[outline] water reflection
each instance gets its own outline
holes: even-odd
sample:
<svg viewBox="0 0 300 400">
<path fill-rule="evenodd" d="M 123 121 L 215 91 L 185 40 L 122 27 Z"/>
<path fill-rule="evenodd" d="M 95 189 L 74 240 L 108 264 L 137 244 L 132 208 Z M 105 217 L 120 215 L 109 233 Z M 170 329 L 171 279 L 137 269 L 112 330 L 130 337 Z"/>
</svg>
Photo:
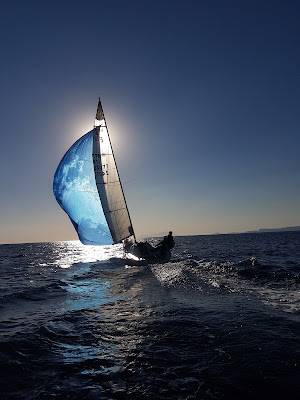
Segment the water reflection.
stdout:
<svg viewBox="0 0 300 400">
<path fill-rule="evenodd" d="M 3 286 L 8 288 L 2 295 L 1 301 L 6 306 L 1 309 L 0 323 L 4 324 L 0 332 L 1 337 L 8 338 L 17 333 L 30 332 L 41 326 L 47 326 L 51 320 L 58 319 L 71 312 L 96 308 L 108 302 L 114 302 L 121 296 L 111 294 L 112 283 L 108 272 L 114 269 L 124 269 L 124 262 L 122 258 L 122 245 L 106 246 L 84 246 L 78 241 L 46 243 L 23 245 L 16 253 L 15 246 L 11 249 L 12 255 L 8 252 L 12 258 L 15 253 L 18 257 L 13 268 L 9 263 L 2 267 L 2 278 Z M 9 286 L 4 278 L 9 276 Z"/>
<path fill-rule="evenodd" d="M 123 249 L 122 244 L 113 245 L 107 246 L 84 246 L 79 240 L 77 241 L 57 242 L 53 243 L 53 251 L 56 259 L 53 261 L 53 265 L 57 265 L 61 268 L 68 268 L 74 264 L 81 262 L 82 263 L 87 263 L 101 261 L 107 261 L 111 258 L 114 257 L 122 259 L 123 257 Z"/>
<path fill-rule="evenodd" d="M 65 306 L 67 310 L 72 311 L 76 311 L 94 308 L 99 306 L 108 302 L 113 302 L 121 298 L 121 296 L 115 297 L 111 297 L 111 293 L 110 291 L 111 285 L 111 281 L 97 281 L 94 279 L 86 279 L 82 278 L 73 283 L 66 281 L 67 285 L 66 289 L 72 296 L 72 298 L 67 300 Z"/>
</svg>

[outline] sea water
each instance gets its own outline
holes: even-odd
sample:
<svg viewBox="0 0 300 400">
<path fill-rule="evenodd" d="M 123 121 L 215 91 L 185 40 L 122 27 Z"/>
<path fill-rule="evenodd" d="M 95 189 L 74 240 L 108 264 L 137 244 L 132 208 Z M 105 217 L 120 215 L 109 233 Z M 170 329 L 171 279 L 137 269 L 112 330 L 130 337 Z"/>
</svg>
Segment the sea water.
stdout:
<svg viewBox="0 0 300 400">
<path fill-rule="evenodd" d="M 0 375 L 0 399 L 15 399 L 231 399 L 299 398 L 300 303 L 299 285 L 300 277 L 300 232 L 268 233 L 177 237 L 171 263 L 137 266 L 129 265 L 124 258 L 120 245 L 100 247 L 84 246 L 77 242 L 66 242 L 0 245 Z"/>
</svg>

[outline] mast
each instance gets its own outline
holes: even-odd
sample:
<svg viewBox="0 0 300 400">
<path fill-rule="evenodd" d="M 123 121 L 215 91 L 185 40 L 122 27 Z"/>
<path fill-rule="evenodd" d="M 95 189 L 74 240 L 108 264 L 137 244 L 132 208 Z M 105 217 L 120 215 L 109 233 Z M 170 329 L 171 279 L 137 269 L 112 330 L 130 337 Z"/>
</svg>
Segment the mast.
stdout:
<svg viewBox="0 0 300 400">
<path fill-rule="evenodd" d="M 129 231 L 130 235 L 128 236 L 132 236 L 134 237 L 134 241 L 136 241 L 136 237 L 134 231 L 128 207 L 125 196 L 120 177 L 112 145 L 108 130 L 107 124 L 106 121 L 101 102 L 100 97 L 99 97 L 97 110 L 96 114 L 95 125 L 96 130 L 97 128 L 98 135 L 99 145 L 101 149 L 100 130 L 101 127 L 105 127 L 112 155 L 114 161 L 119 183 L 123 198 L 127 213 L 130 224 Z M 104 126 L 100 124 L 100 120 L 104 120 Z M 112 235 L 113 236 L 114 236 L 112 231 L 111 231 L 111 227 L 109 223 L 108 225 Z"/>
</svg>

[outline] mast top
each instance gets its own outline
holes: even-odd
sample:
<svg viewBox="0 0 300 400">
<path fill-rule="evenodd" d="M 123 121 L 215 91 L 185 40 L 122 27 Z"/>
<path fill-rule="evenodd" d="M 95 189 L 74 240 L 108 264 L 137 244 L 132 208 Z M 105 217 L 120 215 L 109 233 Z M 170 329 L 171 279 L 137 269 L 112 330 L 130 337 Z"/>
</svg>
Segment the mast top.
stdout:
<svg viewBox="0 0 300 400">
<path fill-rule="evenodd" d="M 103 108 L 102 107 L 100 97 L 99 97 L 97 109 L 95 120 L 95 122 L 94 126 L 97 127 L 95 126 L 100 126 L 100 121 L 103 121 L 105 119 L 104 116 Z"/>
</svg>

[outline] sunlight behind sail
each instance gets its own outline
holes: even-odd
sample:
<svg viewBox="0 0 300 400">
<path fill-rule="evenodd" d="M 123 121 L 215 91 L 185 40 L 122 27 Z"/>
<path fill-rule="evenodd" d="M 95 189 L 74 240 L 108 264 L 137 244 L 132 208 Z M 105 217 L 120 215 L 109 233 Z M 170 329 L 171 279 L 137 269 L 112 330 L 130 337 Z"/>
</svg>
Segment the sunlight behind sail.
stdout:
<svg viewBox="0 0 300 400">
<path fill-rule="evenodd" d="M 117 243 L 130 236 L 134 235 L 134 233 L 113 152 L 101 103 L 99 98 L 94 129 L 83 136 L 69 149 L 61 161 L 56 171 L 53 184 L 53 189 L 56 199 L 62 208 L 68 215 L 83 244 L 98 245 Z"/>
</svg>

